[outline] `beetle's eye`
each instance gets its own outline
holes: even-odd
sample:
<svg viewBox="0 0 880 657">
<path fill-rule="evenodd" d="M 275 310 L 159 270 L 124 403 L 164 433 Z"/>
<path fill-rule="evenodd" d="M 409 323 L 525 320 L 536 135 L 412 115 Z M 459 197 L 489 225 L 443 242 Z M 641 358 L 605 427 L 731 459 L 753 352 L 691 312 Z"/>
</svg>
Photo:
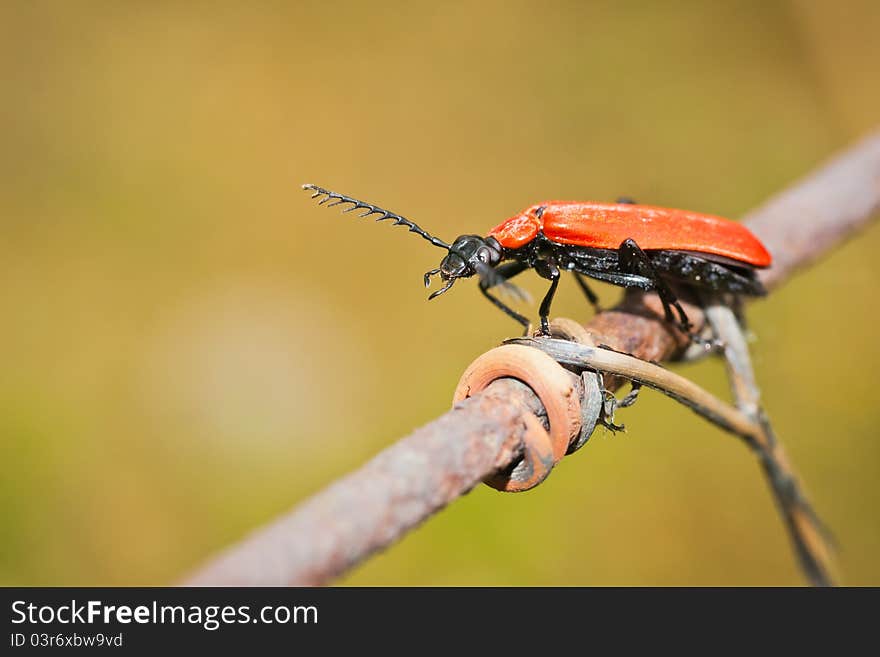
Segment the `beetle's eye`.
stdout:
<svg viewBox="0 0 880 657">
<path fill-rule="evenodd" d="M 477 252 L 477 257 L 481 263 L 486 263 L 489 261 L 489 255 L 487 250 L 483 248 Z"/>
</svg>

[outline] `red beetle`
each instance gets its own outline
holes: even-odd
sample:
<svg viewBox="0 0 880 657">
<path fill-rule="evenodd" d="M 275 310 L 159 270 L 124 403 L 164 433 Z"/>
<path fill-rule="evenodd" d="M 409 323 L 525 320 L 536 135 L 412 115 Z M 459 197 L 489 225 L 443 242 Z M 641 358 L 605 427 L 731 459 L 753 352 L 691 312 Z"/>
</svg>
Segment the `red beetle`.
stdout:
<svg viewBox="0 0 880 657">
<path fill-rule="evenodd" d="M 480 291 L 496 306 L 527 328 L 530 322 L 488 291 L 531 267 L 551 284 L 539 307 L 542 334 L 549 334 L 548 316 L 562 269 L 572 271 L 588 299 L 595 305 L 597 298 L 582 276 L 622 286 L 656 291 L 660 296 L 667 321 L 675 322 L 672 306 L 678 311 L 680 325 L 687 333 L 691 326 L 670 285 L 756 296 L 767 294 L 755 271 L 771 265 L 771 254 L 745 226 L 724 218 L 689 211 L 636 204 L 627 198 L 616 203 L 549 201 L 532 206 L 494 227 L 487 236 L 461 235 L 450 245 L 431 235 L 406 218 L 373 205 L 310 184 L 302 186 L 332 205 L 351 204 L 345 211 L 363 210 L 362 217 L 378 214 L 377 221 L 390 219 L 449 252 L 437 267 L 423 275 L 426 288 L 436 273 L 446 285 L 429 296 L 430 300 L 447 291 L 457 279 L 478 275 Z"/>
</svg>

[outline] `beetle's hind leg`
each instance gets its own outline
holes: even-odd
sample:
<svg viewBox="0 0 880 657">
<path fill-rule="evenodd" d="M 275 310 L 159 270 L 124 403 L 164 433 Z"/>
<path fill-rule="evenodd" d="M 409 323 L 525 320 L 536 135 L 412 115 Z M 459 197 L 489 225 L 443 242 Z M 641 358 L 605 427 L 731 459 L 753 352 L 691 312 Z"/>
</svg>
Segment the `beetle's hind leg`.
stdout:
<svg viewBox="0 0 880 657">
<path fill-rule="evenodd" d="M 624 408 L 631 406 L 635 403 L 641 390 L 642 384 L 636 381 L 630 381 L 631 389 L 629 393 L 622 399 L 617 399 L 613 392 L 607 389 L 604 384 L 604 379 L 603 375 L 597 372 L 596 374 L 599 385 L 599 389 L 603 398 L 602 406 L 600 410 L 600 422 L 608 429 L 614 432 L 625 431 L 626 427 L 622 424 L 615 424 L 615 413 L 617 409 Z"/>
<path fill-rule="evenodd" d="M 754 269 L 727 262 L 720 262 L 709 257 L 685 252 L 660 250 L 652 254 L 651 263 L 663 276 L 676 281 L 699 293 L 701 298 L 707 294 L 718 296 L 724 304 L 732 308 L 741 325 L 745 330 L 745 318 L 743 314 L 742 303 L 743 296 L 764 296 L 766 291 Z"/>
<path fill-rule="evenodd" d="M 717 347 L 715 340 L 706 340 L 692 331 L 693 327 L 677 298 L 650 259 L 633 239 L 626 239 L 621 244 L 618 250 L 619 267 L 621 271 L 628 272 L 642 276 L 650 280 L 653 288 L 658 294 L 663 305 L 665 318 L 667 322 L 678 326 L 689 338 L 693 342 L 702 346 L 708 350 Z M 672 311 L 673 306 L 678 314 L 678 322 Z"/>
<path fill-rule="evenodd" d="M 642 276 L 650 280 L 654 289 L 658 294 L 663 305 L 665 318 L 668 322 L 679 325 L 685 333 L 691 334 L 692 325 L 675 295 L 656 269 L 647 255 L 633 239 L 625 239 L 618 248 L 619 267 L 622 271 Z M 679 318 L 677 323 L 671 307 L 677 311 Z"/>
<path fill-rule="evenodd" d="M 626 408 L 633 405 L 637 399 L 642 386 L 643 385 L 639 382 L 633 380 L 630 381 L 631 389 L 623 399 L 617 401 L 616 406 L 618 408 Z"/>
</svg>

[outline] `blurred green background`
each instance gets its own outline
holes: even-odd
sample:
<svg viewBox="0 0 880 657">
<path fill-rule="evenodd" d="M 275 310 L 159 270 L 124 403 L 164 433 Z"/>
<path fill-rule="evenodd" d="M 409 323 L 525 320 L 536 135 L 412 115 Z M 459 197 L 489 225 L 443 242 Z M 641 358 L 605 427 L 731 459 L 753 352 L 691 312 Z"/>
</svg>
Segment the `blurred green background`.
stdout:
<svg viewBox="0 0 880 657">
<path fill-rule="evenodd" d="M 625 194 L 645 201 L 737 217 L 876 126 L 880 117 L 880 4 L 874 1 L 356 3 L 323 1 L 292 3 L 129 3 L 3 2 L 0 11 L 2 149 L 0 153 L 0 264 L 2 308 L 0 583 L 8 585 L 171 584 L 219 549 L 330 483 L 406 433 L 447 410 L 457 377 L 475 356 L 517 330 L 467 283 L 428 305 L 420 277 L 442 254 L 404 231 L 316 208 L 299 186 L 303 181 L 324 185 L 400 211 L 447 240 L 463 232 L 482 232 L 529 204 L 548 198 L 609 200 Z M 584 450 L 561 464 L 544 486 L 524 495 L 504 495 L 482 486 L 340 581 L 352 585 L 801 584 L 800 576 L 757 464 L 742 445 L 657 393 L 646 392 L 634 408 L 621 412 L 628 434 L 597 432 Z M 839 539 L 841 581 L 848 584 L 880 584 L 880 459 L 875 292 L 880 272 L 880 230 L 874 227 L 749 310 L 756 367 L 770 413 L 817 507 Z M 718 360 L 679 369 L 703 385 L 726 395 L 723 367 Z M 586 319 L 590 312 L 572 281 L 564 281 L 555 312 Z M 526 276 L 523 285 L 538 295 L 545 286 Z M 620 290 L 603 286 L 603 302 L 614 302 Z"/>
</svg>

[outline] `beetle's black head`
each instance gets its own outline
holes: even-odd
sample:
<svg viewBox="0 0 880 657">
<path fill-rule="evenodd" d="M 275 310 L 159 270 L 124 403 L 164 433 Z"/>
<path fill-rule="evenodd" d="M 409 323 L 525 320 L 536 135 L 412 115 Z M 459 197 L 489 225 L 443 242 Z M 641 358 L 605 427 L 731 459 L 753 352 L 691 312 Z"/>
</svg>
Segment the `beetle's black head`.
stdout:
<svg viewBox="0 0 880 657">
<path fill-rule="evenodd" d="M 444 287 L 430 295 L 430 300 L 447 291 L 457 279 L 470 277 L 476 274 L 485 277 L 491 276 L 492 268 L 502 259 L 502 247 L 494 237 L 483 238 L 477 235 L 462 235 L 457 238 L 449 248 L 449 252 L 442 260 L 439 267 L 428 272 L 424 276 L 424 281 L 427 288 L 430 284 L 430 277 L 439 273 L 441 280 L 445 283 Z"/>
</svg>

